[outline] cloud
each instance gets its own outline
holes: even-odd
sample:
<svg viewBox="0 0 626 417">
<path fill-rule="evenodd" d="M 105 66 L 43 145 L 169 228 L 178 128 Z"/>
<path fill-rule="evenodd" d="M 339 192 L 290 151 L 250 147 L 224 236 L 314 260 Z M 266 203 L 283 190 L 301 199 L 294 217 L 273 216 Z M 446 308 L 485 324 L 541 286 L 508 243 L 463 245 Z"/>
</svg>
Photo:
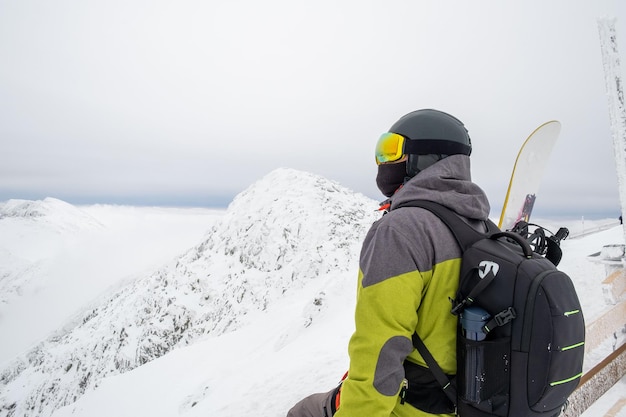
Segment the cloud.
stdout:
<svg viewBox="0 0 626 417">
<path fill-rule="evenodd" d="M 285 166 L 321 174 L 377 199 L 381 196 L 375 188 L 372 149 L 377 137 L 406 112 L 425 107 L 448 111 L 465 122 L 474 141 L 473 173 L 495 204 L 502 199 L 518 147 L 531 131 L 546 120 L 559 119 L 564 127 L 553 157 L 555 168 L 543 186 L 565 189 L 573 178 L 580 184 L 611 184 L 611 137 L 596 18 L 624 15 L 624 7 L 611 0 L 592 2 L 552 1 L 477 2 L 391 1 L 293 3 L 285 0 L 212 2 L 116 1 L 101 4 L 64 0 L 53 5 L 36 0 L 4 4 L 0 19 L 0 51 L 8 64 L 0 67 L 0 135 L 4 147 L 0 157 L 0 199 L 25 196 L 122 199 L 130 195 L 186 201 L 195 195 L 234 195 L 272 169 Z M 581 190 L 549 203 L 556 208 L 579 204 Z M 617 191 L 609 186 L 597 200 L 596 208 L 617 201 Z M 619 42 L 626 51 L 626 29 L 618 19 Z"/>
</svg>

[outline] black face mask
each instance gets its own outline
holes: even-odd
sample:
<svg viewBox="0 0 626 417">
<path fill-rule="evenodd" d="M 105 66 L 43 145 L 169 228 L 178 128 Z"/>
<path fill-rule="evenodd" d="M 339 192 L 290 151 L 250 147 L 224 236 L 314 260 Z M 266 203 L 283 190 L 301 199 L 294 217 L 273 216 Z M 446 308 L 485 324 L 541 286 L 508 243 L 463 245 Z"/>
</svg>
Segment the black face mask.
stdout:
<svg viewBox="0 0 626 417">
<path fill-rule="evenodd" d="M 398 188 L 404 183 L 405 177 L 407 177 L 406 168 L 406 161 L 399 163 L 378 165 L 378 173 L 376 178 L 376 182 L 379 189 L 386 197 L 391 197 Z"/>
</svg>

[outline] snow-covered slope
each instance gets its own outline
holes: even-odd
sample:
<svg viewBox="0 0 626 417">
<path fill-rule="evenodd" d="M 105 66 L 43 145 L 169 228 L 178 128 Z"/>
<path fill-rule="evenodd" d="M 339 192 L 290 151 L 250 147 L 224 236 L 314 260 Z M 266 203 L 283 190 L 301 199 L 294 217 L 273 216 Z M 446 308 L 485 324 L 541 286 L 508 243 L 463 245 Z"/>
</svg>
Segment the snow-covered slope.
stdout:
<svg viewBox="0 0 626 417">
<path fill-rule="evenodd" d="M 2 220 L 2 233 L 0 233 L 0 257 L 3 261 L 0 265 L 0 304 L 7 303 L 16 295 L 22 292 L 31 279 L 40 275 L 30 271 L 38 269 L 45 260 L 54 257 L 58 248 L 62 246 L 80 231 L 103 227 L 95 218 L 75 207 L 58 199 L 47 198 L 43 201 L 11 200 L 0 204 L 0 220 Z"/>
<path fill-rule="evenodd" d="M 223 214 L 224 210 L 192 208 L 139 207 L 97 205 L 76 207 L 56 199 L 49 198 L 41 201 L 12 200 L 0 204 L 0 336 L 0 370 L 4 363 L 31 347 L 64 324 L 78 310 L 85 310 L 85 304 L 125 279 L 144 271 L 154 271 L 156 267 L 184 252 L 203 238 L 215 219 Z"/>
<path fill-rule="evenodd" d="M 85 391 L 96 388 L 105 377 L 123 373 L 145 364 L 175 349 L 240 328 L 259 312 L 301 290 L 310 291 L 314 282 L 324 282 L 323 288 L 346 284 L 346 280 L 333 281 L 355 271 L 357 253 L 365 232 L 378 215 L 375 202 L 320 177 L 288 169 L 279 169 L 269 174 L 238 196 L 200 244 L 152 273 L 138 276 L 134 281 L 94 303 L 92 308 L 76 317 L 54 335 L 8 364 L 0 373 L 0 416 L 48 416 L 56 409 L 79 399 Z M 293 326 L 307 328 L 325 304 L 326 293 L 321 289 L 311 294 L 310 306 Z M 286 332 L 276 346 L 287 343 L 291 332 Z"/>
</svg>

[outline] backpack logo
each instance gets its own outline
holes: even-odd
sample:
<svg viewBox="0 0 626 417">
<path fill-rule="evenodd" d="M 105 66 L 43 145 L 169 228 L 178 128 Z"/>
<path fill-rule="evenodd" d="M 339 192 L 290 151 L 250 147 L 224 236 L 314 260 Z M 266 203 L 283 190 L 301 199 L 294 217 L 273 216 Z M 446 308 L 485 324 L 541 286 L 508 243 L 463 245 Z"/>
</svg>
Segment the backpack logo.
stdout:
<svg viewBox="0 0 626 417">
<path fill-rule="evenodd" d="M 488 275 L 489 271 L 493 273 L 494 277 L 496 276 L 499 270 L 499 264 L 495 263 L 495 262 L 483 260 L 479 263 L 479 267 L 478 274 L 481 279 Z"/>
</svg>

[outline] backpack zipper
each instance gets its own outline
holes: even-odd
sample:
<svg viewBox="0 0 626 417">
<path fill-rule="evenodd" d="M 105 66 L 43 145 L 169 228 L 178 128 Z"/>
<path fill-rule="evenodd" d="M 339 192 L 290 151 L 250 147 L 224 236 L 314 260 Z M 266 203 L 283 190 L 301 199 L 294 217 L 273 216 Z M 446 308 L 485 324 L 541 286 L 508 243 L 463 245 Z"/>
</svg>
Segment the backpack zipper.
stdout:
<svg viewBox="0 0 626 417">
<path fill-rule="evenodd" d="M 534 278 L 531 284 L 525 307 L 520 350 L 523 352 L 529 352 L 532 327 L 532 319 L 534 315 L 535 301 L 542 282 L 548 275 L 557 271 L 553 270 L 545 270 Z"/>
</svg>

